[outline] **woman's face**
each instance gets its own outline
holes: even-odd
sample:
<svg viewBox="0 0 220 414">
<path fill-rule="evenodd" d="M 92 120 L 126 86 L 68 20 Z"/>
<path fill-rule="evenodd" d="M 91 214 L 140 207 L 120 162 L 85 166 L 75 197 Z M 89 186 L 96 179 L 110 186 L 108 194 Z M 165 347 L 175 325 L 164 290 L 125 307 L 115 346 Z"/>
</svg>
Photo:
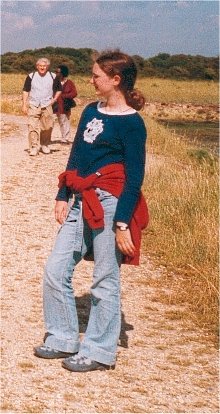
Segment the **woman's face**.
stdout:
<svg viewBox="0 0 220 414">
<path fill-rule="evenodd" d="M 90 83 L 94 85 L 96 92 L 97 95 L 100 95 L 104 97 L 108 97 L 115 89 L 115 88 L 119 83 L 120 79 L 118 76 L 110 77 L 101 69 L 97 63 L 95 63 L 93 67 L 92 76 Z"/>
<path fill-rule="evenodd" d="M 58 78 L 62 77 L 61 70 L 62 69 L 58 68 L 55 70 L 56 75 Z"/>
</svg>

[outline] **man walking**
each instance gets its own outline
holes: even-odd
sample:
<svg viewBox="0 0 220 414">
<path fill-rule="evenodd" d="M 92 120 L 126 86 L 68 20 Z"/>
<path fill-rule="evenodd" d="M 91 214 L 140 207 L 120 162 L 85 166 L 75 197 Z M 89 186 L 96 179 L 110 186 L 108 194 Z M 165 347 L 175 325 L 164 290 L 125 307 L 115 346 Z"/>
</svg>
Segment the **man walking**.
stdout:
<svg viewBox="0 0 220 414">
<path fill-rule="evenodd" d="M 50 152 L 48 145 L 51 141 L 51 135 L 54 121 L 53 118 L 53 111 L 52 106 L 57 100 L 62 90 L 61 83 L 54 73 L 49 72 L 50 61 L 46 58 L 40 58 L 36 63 L 36 67 L 37 71 L 29 74 L 26 79 L 24 84 L 22 97 L 23 101 L 22 109 L 23 113 L 28 115 L 28 133 L 30 156 L 37 156 L 40 150 L 45 154 L 49 154 Z"/>
</svg>

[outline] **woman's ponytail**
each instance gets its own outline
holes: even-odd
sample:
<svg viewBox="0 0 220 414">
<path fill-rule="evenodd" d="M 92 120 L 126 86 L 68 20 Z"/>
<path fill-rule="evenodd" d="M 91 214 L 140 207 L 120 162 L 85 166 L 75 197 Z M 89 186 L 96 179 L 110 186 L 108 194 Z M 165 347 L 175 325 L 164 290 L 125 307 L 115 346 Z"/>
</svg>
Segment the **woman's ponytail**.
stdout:
<svg viewBox="0 0 220 414">
<path fill-rule="evenodd" d="M 128 91 L 125 95 L 126 103 L 133 108 L 138 111 L 142 109 L 144 106 L 146 101 L 144 96 L 143 95 L 139 90 L 135 89 L 134 89 L 130 91 Z"/>
</svg>

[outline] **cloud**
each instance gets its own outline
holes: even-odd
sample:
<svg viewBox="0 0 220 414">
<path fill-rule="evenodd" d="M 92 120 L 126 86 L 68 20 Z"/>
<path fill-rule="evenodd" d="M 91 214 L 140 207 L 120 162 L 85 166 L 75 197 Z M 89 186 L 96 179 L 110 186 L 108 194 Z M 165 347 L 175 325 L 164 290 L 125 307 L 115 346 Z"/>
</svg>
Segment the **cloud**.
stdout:
<svg viewBox="0 0 220 414">
<path fill-rule="evenodd" d="M 49 19 L 48 20 L 48 24 L 56 25 L 57 24 L 64 24 L 73 22 L 74 18 L 74 16 L 69 15 L 65 14 L 61 14 L 56 16 L 55 16 Z"/>
<path fill-rule="evenodd" d="M 177 8 L 184 9 L 190 7 L 189 1 L 179 0 L 177 0 L 176 4 Z"/>
<path fill-rule="evenodd" d="M 2 12 L 2 18 L 4 21 L 5 30 L 9 32 L 13 31 L 26 29 L 33 28 L 34 26 L 34 22 L 32 16 L 21 16 L 15 13 L 6 12 Z"/>
<path fill-rule="evenodd" d="M 2 1 L 2 7 L 9 8 L 13 8 L 15 7 L 17 2 L 16 1 L 12 1 L 8 0 L 10 1 Z"/>
<path fill-rule="evenodd" d="M 218 29 L 219 25 L 219 16 L 217 15 L 211 15 L 207 17 L 207 24 L 213 26 L 211 25 L 215 25 Z"/>
<path fill-rule="evenodd" d="M 51 1 L 48 1 L 38 0 L 35 5 L 36 8 L 40 8 L 44 10 L 47 10 L 51 9 Z"/>
<path fill-rule="evenodd" d="M 20 30 L 32 28 L 34 27 L 34 23 L 32 17 L 30 16 L 23 16 L 23 17 L 19 19 L 15 25 L 15 28 Z"/>
</svg>

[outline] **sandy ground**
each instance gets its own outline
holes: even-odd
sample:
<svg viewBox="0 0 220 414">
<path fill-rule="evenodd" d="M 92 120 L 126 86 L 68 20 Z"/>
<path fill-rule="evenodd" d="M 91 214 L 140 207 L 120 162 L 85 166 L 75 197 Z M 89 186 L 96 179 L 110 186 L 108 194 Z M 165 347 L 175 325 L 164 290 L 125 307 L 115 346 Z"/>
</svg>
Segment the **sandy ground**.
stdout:
<svg viewBox="0 0 220 414">
<path fill-rule="evenodd" d="M 162 289 L 158 287 L 157 280 L 163 276 L 163 268 L 154 268 L 150 258 L 142 256 L 140 267 L 122 266 L 122 313 L 123 321 L 116 368 L 114 371 L 79 373 L 74 374 L 63 369 L 60 360 L 42 360 L 33 356 L 33 346 L 41 344 L 44 331 L 42 311 L 42 277 L 45 261 L 52 247 L 58 227 L 53 217 L 54 199 L 57 189 L 57 176 L 65 167 L 70 147 L 59 143 L 60 133 L 56 123 L 53 134 L 52 154 L 31 158 L 28 154 L 26 118 L 2 114 L 3 135 L 2 142 L 2 275 L 1 283 L 2 287 L 2 413 L 177 413 L 218 413 L 218 365 L 217 352 L 207 334 L 196 327 L 191 320 L 183 322 L 181 318 L 173 317 L 184 310 L 184 306 L 163 304 L 160 298 L 164 294 L 170 294 L 172 289 L 168 278 Z M 74 283 L 77 299 L 81 334 L 83 337 L 89 310 L 89 291 L 93 264 L 83 261 L 77 269 Z"/>
</svg>

